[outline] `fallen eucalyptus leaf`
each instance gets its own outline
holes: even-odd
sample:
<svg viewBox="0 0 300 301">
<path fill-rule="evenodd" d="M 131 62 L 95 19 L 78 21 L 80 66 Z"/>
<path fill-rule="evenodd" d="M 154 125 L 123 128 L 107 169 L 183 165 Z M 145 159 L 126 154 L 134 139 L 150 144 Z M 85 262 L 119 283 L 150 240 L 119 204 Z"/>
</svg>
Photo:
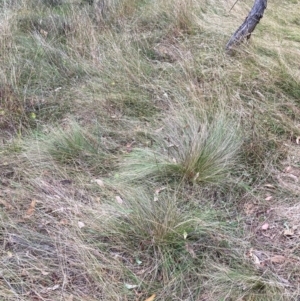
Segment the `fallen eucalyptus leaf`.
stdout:
<svg viewBox="0 0 300 301">
<path fill-rule="evenodd" d="M 153 295 L 146 299 L 145 301 L 153 301 L 155 299 L 156 295 L 157 294 L 153 294 Z"/>
</svg>

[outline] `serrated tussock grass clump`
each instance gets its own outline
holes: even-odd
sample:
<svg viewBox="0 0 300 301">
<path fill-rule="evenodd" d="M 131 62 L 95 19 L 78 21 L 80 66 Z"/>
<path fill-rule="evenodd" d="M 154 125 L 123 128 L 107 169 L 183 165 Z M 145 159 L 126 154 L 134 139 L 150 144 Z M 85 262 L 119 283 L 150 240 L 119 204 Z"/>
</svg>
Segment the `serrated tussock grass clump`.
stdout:
<svg viewBox="0 0 300 301">
<path fill-rule="evenodd" d="M 126 157 L 124 161 L 121 165 L 121 175 L 131 180 L 146 178 L 183 178 L 189 181 L 209 183 L 220 183 L 230 172 L 237 160 L 239 151 L 242 143 L 239 133 L 238 124 L 221 115 L 214 116 L 212 122 L 205 116 L 185 112 L 165 120 L 165 128 L 158 138 L 157 149 L 136 149 Z"/>
<path fill-rule="evenodd" d="M 181 298 L 196 298 L 199 294 L 199 289 L 202 285 L 202 279 L 198 276 L 201 272 L 205 259 L 220 242 L 225 239 L 226 235 L 221 223 L 217 221 L 218 213 L 213 211 L 200 210 L 195 208 L 193 212 L 184 210 L 183 201 L 167 188 L 152 195 L 141 190 L 128 189 L 118 200 L 118 205 L 114 202 L 102 205 L 101 215 L 95 216 L 94 225 L 98 234 L 97 244 L 101 250 L 123 250 L 124 268 L 130 274 L 135 271 L 135 277 L 131 277 L 131 281 L 156 292 L 164 300 L 171 296 Z"/>
<path fill-rule="evenodd" d="M 230 170 L 237 161 L 238 154 L 242 142 L 239 133 L 239 125 L 222 114 L 215 114 L 210 122 L 209 117 L 195 114 L 182 114 L 166 121 L 166 130 L 167 136 L 165 139 L 170 143 L 168 147 L 169 154 L 173 160 L 180 163 L 184 172 L 184 177 L 191 180 L 195 181 L 215 183 L 220 181 L 229 174 Z"/>
<path fill-rule="evenodd" d="M 191 222 L 186 219 L 177 206 L 176 198 L 169 195 L 165 195 L 155 198 L 155 196 L 151 197 L 142 192 L 124 198 L 122 205 L 118 206 L 118 214 L 111 218 L 110 222 L 112 222 L 111 226 L 106 229 L 114 228 L 120 239 L 128 240 L 132 239 L 132 243 L 144 241 L 149 241 L 152 246 L 169 247 L 183 243 L 183 237 L 185 230 L 188 234 Z"/>
<path fill-rule="evenodd" d="M 113 151 L 115 146 L 113 141 L 111 141 L 104 136 L 100 129 L 91 129 L 89 130 L 85 129 L 76 123 L 71 123 L 68 129 L 64 129 L 58 128 L 46 136 L 41 138 L 40 141 L 43 151 L 49 154 L 55 161 L 68 166 L 72 166 L 92 173 L 105 173 L 106 170 L 112 170 L 114 163 L 114 155 L 109 152 Z"/>
</svg>

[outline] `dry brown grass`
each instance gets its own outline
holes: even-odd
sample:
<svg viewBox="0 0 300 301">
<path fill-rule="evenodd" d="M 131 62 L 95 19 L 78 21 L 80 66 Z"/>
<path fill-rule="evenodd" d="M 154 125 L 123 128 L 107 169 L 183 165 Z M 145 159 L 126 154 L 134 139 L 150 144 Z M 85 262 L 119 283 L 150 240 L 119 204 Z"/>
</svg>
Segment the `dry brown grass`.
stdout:
<svg viewBox="0 0 300 301">
<path fill-rule="evenodd" d="M 241 46 L 232 57 L 225 54 L 224 48 L 227 40 L 246 15 L 252 2 L 238 3 L 229 14 L 233 2 L 182 0 L 150 1 L 110 0 L 103 6 L 82 1 L 55 1 L 23 0 L 0 2 L 0 121 L 0 242 L 3 247 L 0 252 L 0 300 L 145 300 L 152 296 L 154 300 L 297 300 L 299 293 L 299 149 L 299 3 L 291 1 L 270 3 L 264 17 L 248 43 Z"/>
</svg>

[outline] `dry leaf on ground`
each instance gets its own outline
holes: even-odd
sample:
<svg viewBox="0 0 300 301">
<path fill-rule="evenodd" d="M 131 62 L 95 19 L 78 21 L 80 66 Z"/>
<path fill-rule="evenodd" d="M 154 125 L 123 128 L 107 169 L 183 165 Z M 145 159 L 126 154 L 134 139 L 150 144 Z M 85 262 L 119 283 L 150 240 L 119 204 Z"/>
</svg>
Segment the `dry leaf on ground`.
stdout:
<svg viewBox="0 0 300 301">
<path fill-rule="evenodd" d="M 261 229 L 263 230 L 267 230 L 269 228 L 269 224 L 267 223 L 266 223 L 262 225 Z"/>
<path fill-rule="evenodd" d="M 146 299 L 145 301 L 153 301 L 155 299 L 156 295 L 157 294 L 153 294 L 153 295 Z"/>
<path fill-rule="evenodd" d="M 281 255 L 276 255 L 272 257 L 271 256 L 270 261 L 273 263 L 284 263 L 286 261 L 286 257 Z"/>
<path fill-rule="evenodd" d="M 36 202 L 36 200 L 32 200 L 30 205 L 27 211 L 26 212 L 25 218 L 27 218 L 34 214 Z"/>
<path fill-rule="evenodd" d="M 292 229 L 288 229 L 284 230 L 284 233 L 282 233 L 286 236 L 293 236 L 294 234 L 294 230 Z"/>
<path fill-rule="evenodd" d="M 244 211 L 247 216 L 249 216 L 253 214 L 255 214 L 253 213 L 257 210 L 257 206 L 252 203 L 248 202 L 250 203 L 245 203 L 244 206 Z"/>
</svg>

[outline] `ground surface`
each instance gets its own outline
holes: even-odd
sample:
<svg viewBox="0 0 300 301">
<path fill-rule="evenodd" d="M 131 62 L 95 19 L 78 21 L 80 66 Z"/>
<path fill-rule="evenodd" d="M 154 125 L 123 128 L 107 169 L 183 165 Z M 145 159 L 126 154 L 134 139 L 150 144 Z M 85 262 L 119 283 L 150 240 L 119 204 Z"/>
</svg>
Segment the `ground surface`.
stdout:
<svg viewBox="0 0 300 301">
<path fill-rule="evenodd" d="M 72 1 L 62 0 L 34 0 L 0 1 L 0 242 L 0 300 L 139 300 L 143 301 L 172 300 L 215 301 L 256 300 L 299 300 L 300 290 L 300 202 L 300 113 L 299 105 L 300 93 L 300 5 L 298 1 L 272 1 L 249 41 L 228 54 L 224 49 L 231 34 L 241 24 L 251 7 L 253 1 L 239 2 L 230 10 L 235 1 L 157 0 Z"/>
</svg>

